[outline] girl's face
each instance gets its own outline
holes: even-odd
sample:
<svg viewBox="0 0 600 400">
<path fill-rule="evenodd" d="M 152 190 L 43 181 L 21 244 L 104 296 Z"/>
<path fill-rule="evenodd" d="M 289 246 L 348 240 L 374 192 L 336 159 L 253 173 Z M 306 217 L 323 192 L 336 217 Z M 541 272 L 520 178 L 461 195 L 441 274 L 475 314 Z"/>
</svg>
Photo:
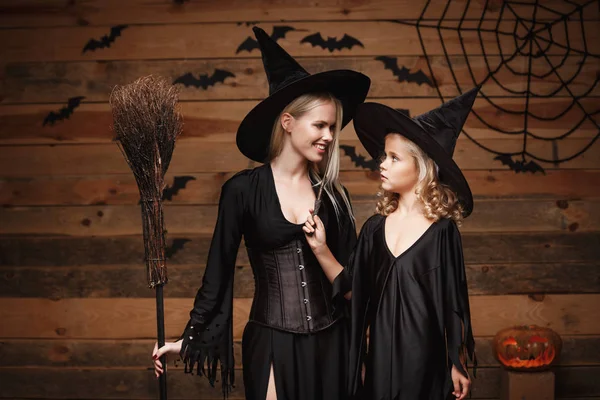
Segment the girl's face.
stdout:
<svg viewBox="0 0 600 400">
<path fill-rule="evenodd" d="M 311 162 L 317 163 L 321 162 L 327 153 L 328 149 L 334 138 L 336 119 L 336 107 L 332 102 L 328 101 L 310 110 L 297 119 L 286 113 L 282 115 L 282 123 L 285 131 L 290 133 L 288 137 L 291 143 L 292 148 L 306 159 Z"/>
<path fill-rule="evenodd" d="M 414 192 L 419 178 L 419 171 L 414 158 L 409 151 L 406 141 L 400 134 L 391 133 L 387 135 L 385 139 L 385 153 L 382 159 L 380 166 L 382 189 L 390 192 L 402 194 Z"/>
</svg>

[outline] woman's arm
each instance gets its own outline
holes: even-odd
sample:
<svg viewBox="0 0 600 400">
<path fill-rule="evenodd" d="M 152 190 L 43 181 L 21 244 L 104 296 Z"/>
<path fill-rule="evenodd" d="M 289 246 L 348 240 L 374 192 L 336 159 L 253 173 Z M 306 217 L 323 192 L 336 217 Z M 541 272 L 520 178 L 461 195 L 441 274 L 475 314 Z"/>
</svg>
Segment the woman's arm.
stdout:
<svg viewBox="0 0 600 400">
<path fill-rule="evenodd" d="M 245 185 L 246 181 L 243 176 L 235 176 L 224 184 L 222 188 L 217 219 L 211 243 L 202 285 L 197 292 L 189 320 L 179 341 L 166 343 L 162 348 L 153 350 L 153 358 L 157 375 L 163 372 L 164 367 L 157 358 L 166 353 L 178 353 L 185 364 L 185 372 L 192 372 L 195 366 L 207 376 L 213 385 L 216 379 L 217 367 L 216 359 L 220 361 L 221 377 L 224 393 L 226 393 L 233 379 L 234 364 L 231 334 L 232 325 L 233 279 L 236 259 L 242 235 Z M 204 365 L 210 360 L 209 366 Z"/>
</svg>

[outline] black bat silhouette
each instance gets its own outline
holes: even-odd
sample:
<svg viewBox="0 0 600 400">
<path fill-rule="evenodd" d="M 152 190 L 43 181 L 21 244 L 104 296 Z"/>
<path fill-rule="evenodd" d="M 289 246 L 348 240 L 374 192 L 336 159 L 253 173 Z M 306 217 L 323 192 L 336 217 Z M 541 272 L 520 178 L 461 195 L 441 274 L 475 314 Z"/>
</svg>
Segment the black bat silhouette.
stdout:
<svg viewBox="0 0 600 400">
<path fill-rule="evenodd" d="M 295 31 L 296 29 L 290 26 L 273 26 L 272 32 L 270 36 L 275 42 L 282 38 L 285 38 L 286 34 L 291 31 Z M 249 36 L 246 40 L 239 45 L 236 51 L 236 55 L 237 54 L 245 50 L 249 52 L 253 51 L 255 49 L 259 49 L 258 42 L 253 38 Z"/>
<path fill-rule="evenodd" d="M 302 39 L 300 43 L 310 43 L 313 47 L 318 46 L 331 52 L 335 50 L 341 50 L 345 48 L 351 49 L 355 46 L 359 46 L 364 48 L 364 45 L 357 39 L 353 37 L 346 34 L 338 41 L 336 37 L 328 37 L 327 40 L 323 39 L 320 32 L 307 36 Z"/>
<path fill-rule="evenodd" d="M 104 35 L 100 40 L 92 39 L 89 40 L 83 49 L 82 54 L 89 50 L 90 51 L 94 51 L 98 48 L 103 48 L 110 47 L 111 43 L 115 41 L 117 37 L 121 36 L 121 31 L 128 27 L 128 25 L 119 25 L 112 27 L 109 35 Z"/>
<path fill-rule="evenodd" d="M 208 74 L 201 74 L 198 79 L 190 72 L 187 73 L 179 77 L 174 80 L 173 84 L 182 84 L 186 86 L 193 86 L 197 88 L 202 87 L 205 91 L 209 86 L 213 86 L 217 83 L 223 83 L 227 77 L 235 77 L 235 74 L 226 70 L 216 69 L 209 78 Z"/>
<path fill-rule="evenodd" d="M 355 166 L 360 167 L 374 171 L 379 171 L 379 164 L 377 160 L 372 159 L 367 161 L 365 157 L 357 154 L 355 146 L 341 145 L 340 144 L 340 148 L 344 151 L 345 155 L 350 157 L 351 161 L 353 162 Z"/>
<path fill-rule="evenodd" d="M 539 171 L 545 175 L 545 169 L 532 160 L 525 162 L 525 160 L 519 161 L 513 160 L 511 155 L 498 155 L 493 159 L 501 161 L 503 165 L 508 165 L 510 169 L 517 173 L 522 172 L 530 172 L 534 174 Z"/>
<path fill-rule="evenodd" d="M 162 200 L 167 200 L 172 201 L 173 196 L 178 194 L 179 191 L 185 188 L 188 182 L 192 180 L 196 180 L 196 178 L 192 176 L 175 176 L 172 186 L 167 185 L 163 191 Z"/>
<path fill-rule="evenodd" d="M 175 176 L 172 187 L 168 185 L 163 189 L 162 200 L 167 200 L 172 201 L 174 196 L 178 194 L 180 190 L 185 189 L 187 182 L 192 180 L 196 180 L 196 178 L 191 176 Z M 141 204 L 142 200 L 140 199 L 137 204 Z"/>
<path fill-rule="evenodd" d="M 68 119 L 73 112 L 75 108 L 79 107 L 81 100 L 85 98 L 84 96 L 79 96 L 77 97 L 73 97 L 68 99 L 68 103 L 66 107 L 61 108 L 58 112 L 51 111 L 45 118 L 43 122 L 43 126 L 48 125 L 46 124 L 54 125 L 56 121 L 59 121 L 64 119 Z"/>
<path fill-rule="evenodd" d="M 191 242 L 191 239 L 183 238 L 175 238 L 172 242 L 171 246 L 167 246 L 165 249 L 165 257 L 168 259 L 172 258 L 179 250 L 183 250 L 185 243 L 190 242 Z"/>
<path fill-rule="evenodd" d="M 429 85 L 433 88 L 433 84 L 427 75 L 421 70 L 420 70 L 415 73 L 410 73 L 410 70 L 403 66 L 402 68 L 398 67 L 397 58 L 395 57 L 379 56 L 374 59 L 383 62 L 385 69 L 390 69 L 397 78 L 399 82 L 411 82 L 416 83 L 420 85 L 424 83 Z"/>
</svg>

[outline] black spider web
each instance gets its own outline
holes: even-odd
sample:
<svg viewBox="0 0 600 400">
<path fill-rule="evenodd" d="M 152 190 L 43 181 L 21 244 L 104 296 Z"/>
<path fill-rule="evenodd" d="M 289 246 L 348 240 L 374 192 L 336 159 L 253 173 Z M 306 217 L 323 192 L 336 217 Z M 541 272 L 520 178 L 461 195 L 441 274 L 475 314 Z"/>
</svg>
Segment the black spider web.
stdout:
<svg viewBox="0 0 600 400">
<path fill-rule="evenodd" d="M 445 20 L 452 1 L 447 1 L 441 16 L 433 23 L 424 17 L 432 1 L 428 0 L 416 23 L 409 21 L 394 21 L 403 24 L 416 26 L 420 43 L 434 85 L 441 100 L 446 101 L 434 74 L 431 61 L 422 33 L 423 29 L 436 29 L 446 63 L 458 92 L 462 93 L 474 86 L 481 84 L 480 97 L 497 110 L 506 114 L 523 116 L 522 130 L 508 130 L 488 122 L 476 109 L 471 113 L 486 128 L 505 135 L 522 135 L 523 142 L 521 151 L 507 153 L 495 150 L 481 143 L 464 129 L 463 133 L 481 148 L 492 153 L 517 172 L 543 170 L 534 160 L 556 164 L 574 159 L 587 151 L 600 136 L 600 126 L 595 117 L 600 110 L 589 112 L 581 102 L 596 88 L 600 79 L 599 74 L 583 93 L 575 94 L 570 86 L 578 78 L 588 59 L 600 59 L 600 55 L 591 53 L 588 48 L 583 14 L 588 6 L 595 4 L 598 0 L 592 0 L 580 5 L 570 0 L 564 0 L 563 5 L 568 5 L 571 10 L 565 13 L 543 4 L 538 0 L 532 3 L 505 0 L 500 6 L 493 30 L 483 25 L 493 21 L 488 14 L 490 0 L 486 0 L 476 27 L 464 26 L 471 1 L 467 0 L 458 22 L 454 20 Z M 562 158 L 558 157 L 558 142 L 572 135 L 585 121 L 589 121 L 598 129 L 598 133 L 582 148 L 572 155 Z M 468 72 L 472 82 L 468 87 L 461 87 L 445 42 L 443 31 L 456 32 Z M 530 129 L 536 121 L 551 122 L 560 120 L 573 109 L 580 109 L 583 115 L 565 131 L 552 137 L 538 135 Z M 532 109 L 533 99 L 551 99 L 564 90 L 571 100 L 564 109 L 551 116 L 536 113 Z M 477 78 L 466 47 L 465 32 L 476 32 L 479 45 L 487 73 L 483 79 Z M 509 95 L 524 98 L 524 108 L 520 110 L 506 108 L 486 94 L 485 83 L 493 83 Z M 552 142 L 553 158 L 549 159 L 535 154 L 527 148 L 529 138 Z M 496 74 L 504 68 L 512 74 L 526 79 L 526 89 L 517 91 L 501 81 Z M 557 87 L 546 93 L 535 92 L 532 86 L 532 78 L 542 81 L 554 77 L 559 83 Z M 498 50 L 494 57 L 500 57 L 500 62 L 494 67 L 484 43 L 484 34 L 494 34 Z M 581 47 L 574 46 L 569 31 L 568 21 L 577 21 L 581 29 Z M 577 66 L 571 76 L 565 78 L 561 73 L 561 68 L 573 57 L 577 57 Z M 534 73 L 533 62 L 537 59 L 543 60 L 550 68 L 543 73 Z M 511 62 L 523 56 L 528 65 L 525 72 L 512 68 Z M 553 37 L 553 29 L 563 26 L 565 44 Z M 531 18 L 519 14 L 516 6 L 534 8 Z M 551 59 L 548 54 L 553 47 L 563 52 L 558 61 Z M 537 20 L 538 10 L 542 10 L 555 18 Z M 512 38 L 514 49 L 505 49 L 503 38 Z M 506 18 L 514 17 L 512 30 L 506 30 Z M 520 156 L 520 161 L 511 160 L 513 156 Z"/>
</svg>

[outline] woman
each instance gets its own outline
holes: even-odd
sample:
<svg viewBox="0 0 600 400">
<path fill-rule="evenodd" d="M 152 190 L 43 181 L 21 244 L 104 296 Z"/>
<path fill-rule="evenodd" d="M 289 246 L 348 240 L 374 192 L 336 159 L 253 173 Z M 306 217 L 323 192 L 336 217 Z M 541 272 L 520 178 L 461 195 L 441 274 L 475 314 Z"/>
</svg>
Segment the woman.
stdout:
<svg viewBox="0 0 600 400">
<path fill-rule="evenodd" d="M 364 101 L 370 85 L 369 77 L 346 69 L 310 75 L 287 53 L 261 29 L 253 28 L 261 49 L 271 94 L 253 109 L 242 122 L 237 133 L 237 147 L 248 158 L 265 164 L 257 168 L 240 172 L 225 183 L 222 189 L 218 216 L 202 286 L 197 293 L 190 320 L 180 341 L 166 345 L 154 353 L 156 373 L 162 373 L 162 365 L 158 359 L 164 353 L 180 353 L 190 373 L 196 363 L 203 369 L 208 364 L 207 376 L 214 383 L 217 360 L 221 363 L 222 382 L 225 395 L 233 382 L 232 291 L 234 265 L 240 241 L 243 235 L 255 279 L 255 293 L 248 323 L 242 338 L 242 359 L 246 399 L 345 399 L 348 343 L 346 324 L 342 314 L 343 296 L 351 283 L 341 276 L 332 285 L 310 251 L 302 230 L 309 208 L 322 203 L 319 212 L 328 235 L 328 244 L 337 260 L 344 265 L 357 239 L 349 197 L 338 181 L 339 163 L 338 133 L 351 119 L 358 105 Z M 322 197 L 316 202 L 318 192 Z"/>
<path fill-rule="evenodd" d="M 360 106 L 353 122 L 360 140 L 373 158 L 381 156 L 381 189 L 375 215 L 368 219 L 362 229 L 348 268 L 352 273 L 352 330 L 349 375 L 351 394 L 370 400 L 428 399 L 433 400 L 445 399 L 450 395 L 463 400 L 472 385 L 465 366 L 467 354 L 474 361 L 474 347 L 461 239 L 456 225 L 473 210 L 473 199 L 466 179 L 452 158 L 456 140 L 469 113 L 478 91 L 474 89 L 436 109 L 412 119 L 394 109 L 375 103 L 367 103 Z M 332 275 L 347 273 L 331 255 L 325 240 L 326 232 L 319 217 L 309 218 L 304 228 L 308 241 L 320 264 Z M 362 373 L 365 365 L 364 388 Z M 367 347 L 367 328 L 370 335 Z"/>
</svg>

